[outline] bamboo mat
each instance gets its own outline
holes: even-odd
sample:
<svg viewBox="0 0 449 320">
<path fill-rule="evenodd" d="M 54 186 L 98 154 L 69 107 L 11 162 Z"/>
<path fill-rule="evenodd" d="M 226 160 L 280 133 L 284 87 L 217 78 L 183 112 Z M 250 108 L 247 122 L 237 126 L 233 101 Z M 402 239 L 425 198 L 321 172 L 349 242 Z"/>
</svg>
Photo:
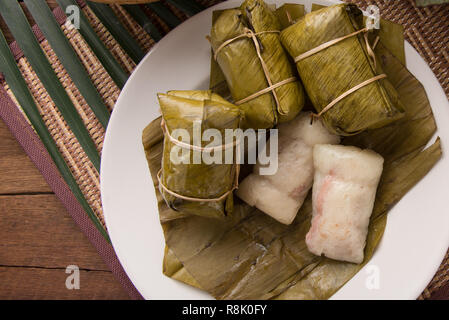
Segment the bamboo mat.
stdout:
<svg viewBox="0 0 449 320">
<path fill-rule="evenodd" d="M 405 28 L 405 37 L 422 56 L 436 75 L 446 94 L 449 99 L 449 5 L 440 5 L 418 8 L 412 0 L 391 1 L 387 0 L 350 0 L 363 8 L 372 3 L 379 7 L 384 18 L 402 24 Z M 10 45 L 23 76 L 37 104 L 42 117 L 85 197 L 98 219 L 105 228 L 100 196 L 99 174 L 90 161 L 39 79 L 15 42 Z M 59 7 L 53 11 L 64 33 L 70 42 L 109 110 L 112 111 L 120 93 L 119 89 L 78 31 L 65 23 L 66 16 Z M 101 153 L 105 131 L 72 81 L 51 47 L 38 28 L 34 25 L 33 30 L 66 91 L 76 107 L 98 150 Z M 97 34 L 123 68 L 130 74 L 136 66 L 135 62 L 130 58 L 88 6 L 79 0 L 80 6 Z M 110 5 L 116 16 L 145 52 L 149 51 L 155 42 L 150 36 L 128 13 L 124 8 L 118 5 Z M 445 258 L 437 273 L 429 285 L 418 299 L 426 299 L 430 297 L 449 282 L 449 257 L 447 253 Z M 145 13 L 164 35 L 170 30 L 166 23 L 149 9 L 145 8 Z M 164 1 L 165 6 L 181 20 L 187 19 L 187 15 Z M 0 79 L 2 85 L 10 99 L 17 105 L 17 101 L 4 79 Z M 223 1 L 197 1 L 206 7 Z"/>
</svg>

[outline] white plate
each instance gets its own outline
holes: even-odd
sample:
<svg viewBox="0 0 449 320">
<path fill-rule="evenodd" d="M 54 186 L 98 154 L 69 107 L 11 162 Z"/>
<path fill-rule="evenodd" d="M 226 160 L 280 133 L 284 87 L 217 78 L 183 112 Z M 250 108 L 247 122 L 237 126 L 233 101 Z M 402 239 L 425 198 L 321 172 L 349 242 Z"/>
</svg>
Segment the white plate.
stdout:
<svg viewBox="0 0 449 320">
<path fill-rule="evenodd" d="M 190 19 L 172 31 L 156 45 L 137 67 L 122 91 L 111 118 L 107 131 L 102 155 L 101 178 L 102 201 L 107 228 L 117 255 L 132 282 L 146 299 L 210 299 L 208 294 L 163 276 L 162 267 L 164 240 L 159 220 L 155 194 L 141 142 L 142 129 L 160 113 L 155 93 L 176 89 L 207 89 L 209 80 L 210 48 L 205 36 L 210 30 L 212 10 L 235 7 L 241 0 L 232 0 L 204 11 Z M 449 159 L 446 153 L 442 159 L 423 180 L 406 195 L 390 212 L 384 236 L 370 263 L 343 287 L 333 298 L 380 299 L 415 299 L 428 284 L 441 262 L 449 244 Z M 449 145 L 449 103 L 435 76 L 417 52 L 407 42 L 406 53 L 408 68 L 423 84 L 427 92 L 436 118 L 443 147 Z M 379 275 L 379 289 L 368 289 L 366 283 L 377 270 Z M 312 1 L 307 0 L 293 2 L 304 3 L 309 11 Z M 330 5 L 334 1 L 313 1 Z M 286 1 L 274 1 L 278 4 Z"/>
</svg>

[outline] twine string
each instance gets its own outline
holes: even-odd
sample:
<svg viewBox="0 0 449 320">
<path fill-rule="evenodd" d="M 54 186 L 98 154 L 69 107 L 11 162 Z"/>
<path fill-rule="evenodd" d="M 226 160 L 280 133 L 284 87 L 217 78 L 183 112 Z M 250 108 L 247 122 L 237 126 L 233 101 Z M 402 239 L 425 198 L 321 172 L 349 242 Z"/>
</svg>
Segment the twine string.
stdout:
<svg viewBox="0 0 449 320">
<path fill-rule="evenodd" d="M 291 77 L 275 84 L 273 84 L 271 79 L 269 70 L 263 58 L 262 58 L 260 45 L 257 36 L 262 34 L 275 33 L 280 33 L 280 31 L 272 30 L 274 31 L 264 31 L 255 33 L 251 29 L 244 27 L 244 33 L 233 38 L 229 39 L 224 42 L 215 50 L 214 55 L 214 59 L 217 60 L 218 54 L 222 49 L 231 43 L 239 39 L 245 38 L 249 38 L 253 41 L 258 58 L 260 62 L 266 79 L 268 84 L 268 87 L 257 92 L 245 98 L 235 102 L 236 105 L 240 105 L 258 97 L 266 93 L 271 92 L 273 95 L 276 105 L 277 112 L 282 115 L 286 115 L 288 113 L 283 110 L 281 106 L 275 89 L 279 87 L 288 83 L 297 81 L 296 77 Z"/>
<path fill-rule="evenodd" d="M 359 34 L 364 33 L 366 34 L 369 30 L 366 28 L 364 28 L 344 36 L 328 41 L 295 57 L 294 61 L 296 62 L 296 63 L 309 57 L 319 52 L 340 42 L 347 39 L 355 36 Z M 368 50 L 368 54 L 375 60 L 374 52 L 372 50 Z M 367 46 L 369 46 L 369 43 L 367 43 Z"/>
<path fill-rule="evenodd" d="M 258 97 L 264 94 L 274 90 L 275 89 L 281 86 L 291 82 L 297 81 L 296 77 L 290 77 L 266 88 L 259 91 L 247 97 L 236 102 L 235 103 L 236 105 L 240 105 Z M 286 113 L 281 112 L 279 108 L 278 111 L 281 115 L 285 115 Z"/>
<path fill-rule="evenodd" d="M 231 193 L 238 188 L 238 180 L 240 172 L 240 166 L 239 162 L 240 154 L 240 142 L 241 141 L 237 140 L 232 143 L 224 144 L 218 146 L 212 147 L 207 147 L 197 146 L 185 143 L 174 138 L 170 133 L 164 120 L 165 119 L 161 119 L 161 127 L 165 137 L 167 137 L 171 142 L 180 147 L 185 149 L 203 152 L 210 152 L 220 150 L 226 150 L 230 148 L 236 147 L 236 161 L 234 164 L 234 182 L 232 188 L 220 196 L 215 198 L 199 198 L 182 195 L 171 190 L 163 184 L 161 177 L 162 172 L 162 168 L 158 171 L 157 175 L 157 179 L 160 187 L 166 192 L 173 196 L 184 200 L 196 202 L 218 202 L 223 200 Z"/>
<path fill-rule="evenodd" d="M 369 28 L 364 28 L 344 36 L 331 40 L 301 54 L 294 59 L 296 63 L 309 57 L 342 41 L 360 34 L 363 33 L 367 51 L 373 62 L 374 66 L 375 71 L 377 67 L 376 55 L 375 57 L 374 48 L 378 45 L 379 37 L 376 38 L 372 47 L 369 42 L 368 36 Z M 329 110 L 346 97 L 358 90 L 376 81 L 386 78 L 388 76 L 385 74 L 381 74 L 367 80 L 348 90 L 336 98 L 323 108 L 318 114 L 312 113 L 311 116 L 311 122 L 315 118 L 319 118 L 323 114 Z"/>
<path fill-rule="evenodd" d="M 327 112 L 330 109 L 336 104 L 354 92 L 374 82 L 387 77 L 387 75 L 385 74 L 381 74 L 367 80 L 361 83 L 340 95 L 319 112 L 318 114 L 312 113 L 311 114 L 312 119 L 321 117 L 323 113 Z"/>
<path fill-rule="evenodd" d="M 229 148 L 236 146 L 239 143 L 236 141 L 232 143 L 224 144 L 218 146 L 212 147 L 204 147 L 185 143 L 175 138 L 171 135 L 165 122 L 163 118 L 161 120 L 161 127 L 165 136 L 169 138 L 170 142 L 171 142 L 180 147 L 185 149 L 197 151 L 202 152 L 209 152 L 221 150 L 226 150 Z"/>
</svg>

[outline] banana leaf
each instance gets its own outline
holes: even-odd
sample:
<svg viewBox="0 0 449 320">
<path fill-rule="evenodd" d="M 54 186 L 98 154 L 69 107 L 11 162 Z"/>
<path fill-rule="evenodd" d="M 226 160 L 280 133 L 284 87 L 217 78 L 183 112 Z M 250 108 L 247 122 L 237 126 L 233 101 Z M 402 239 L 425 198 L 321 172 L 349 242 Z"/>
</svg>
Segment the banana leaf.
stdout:
<svg viewBox="0 0 449 320">
<path fill-rule="evenodd" d="M 106 46 L 100 39 L 90 24 L 88 19 L 81 9 L 78 7 L 80 25 L 78 30 L 86 42 L 100 61 L 102 65 L 106 70 L 118 87 L 122 89 L 128 78 L 128 74 L 120 65 Z M 61 7 L 64 12 L 66 12 L 69 6 L 78 6 L 77 0 L 56 0 L 57 4 Z"/>
<path fill-rule="evenodd" d="M 228 86 L 226 82 L 226 79 L 217 62 L 214 58 L 213 50 L 211 50 L 210 78 L 209 87 L 213 92 L 218 94 L 224 98 L 228 100 L 233 100 Z M 221 14 L 225 10 L 217 10 L 212 13 L 212 24 L 214 24 L 216 20 Z"/>
<path fill-rule="evenodd" d="M 431 169 L 441 156 L 441 150 L 439 140 L 427 149 L 422 150 L 434 133 L 436 127 L 430 107 L 423 88 L 398 60 L 385 50 L 384 66 L 390 74 L 401 73 L 392 81 L 402 97 L 407 96 L 410 102 L 407 106 L 405 119 L 392 130 L 390 139 L 386 140 L 376 130 L 367 132 L 358 140 L 355 135 L 344 142 L 363 147 L 372 147 L 386 158 L 384 171 L 377 195 L 365 251 L 365 262 L 360 265 L 335 261 L 315 256 L 307 251 L 304 241 L 305 235 L 310 226 L 311 210 L 310 196 L 305 202 L 292 226 L 284 226 L 255 209 L 236 201 L 233 215 L 224 221 L 213 220 L 195 216 L 180 218 L 173 218 L 173 212 L 163 201 L 159 201 L 159 212 L 167 244 L 176 258 L 167 258 L 166 262 L 179 260 L 183 265 L 185 270 L 178 264 L 177 274 L 184 272 L 187 276 L 182 278 L 183 281 L 193 278 L 200 287 L 219 299 L 321 299 L 328 298 L 350 279 L 371 257 L 383 233 L 386 222 L 386 214 L 391 207 Z M 160 166 L 162 133 L 156 120 L 145 130 L 152 133 L 152 139 L 147 141 L 145 149 L 153 177 Z M 410 132 L 414 132 L 414 136 L 423 136 L 419 141 L 408 137 Z M 398 148 L 391 150 L 390 143 L 395 144 Z M 407 139 L 405 146 L 400 143 Z M 384 50 L 381 45 L 378 50 Z"/>
<path fill-rule="evenodd" d="M 384 73 L 379 63 L 375 64 L 369 56 L 363 36 L 359 34 L 331 46 L 297 62 L 297 68 L 306 91 L 318 113 L 339 96 L 367 80 Z M 332 133 L 346 136 L 356 134 L 368 129 L 372 129 L 382 127 L 397 120 L 403 116 L 403 106 L 396 91 L 391 84 L 387 77 L 367 85 L 349 95 L 337 103 L 322 115 L 324 122 Z M 296 57 L 313 49 L 324 43 L 347 35 L 362 29 L 363 19 L 362 13 L 355 5 L 347 4 L 340 4 L 318 10 L 310 13 L 293 25 L 281 32 L 281 40 L 291 56 Z"/>
<path fill-rule="evenodd" d="M 328 7 L 329 6 L 324 5 L 320 5 L 320 4 L 313 3 L 311 9 L 312 12 L 315 11 Z"/>
<path fill-rule="evenodd" d="M 387 20 L 381 19 L 381 28 L 378 34 L 381 42 L 405 67 L 404 31 L 402 26 L 394 23 Z M 168 254 L 171 250 L 166 246 L 166 253 L 164 257 L 164 262 L 163 273 L 167 276 L 189 284 L 192 278 L 188 273 L 183 266 L 172 253 Z M 230 97 L 230 93 L 223 74 L 216 61 L 211 57 L 210 87 L 213 91 L 220 94 L 224 97 Z M 289 25 L 282 28 L 284 29 L 290 25 L 287 19 L 287 11 L 293 20 L 298 20 L 305 15 L 305 10 L 303 5 L 295 4 L 286 4 L 277 9 L 278 18 L 282 14 L 285 20 Z M 323 5 L 312 4 L 312 12 L 327 7 Z M 212 22 L 221 14 L 222 10 L 213 11 Z M 166 265 L 176 266 L 176 276 L 173 271 L 166 268 Z M 386 57 L 378 55 L 383 53 L 376 49 L 376 55 L 382 59 Z M 400 73 L 392 72 L 392 74 L 402 74 Z M 370 38 L 372 42 L 374 37 Z M 410 100 L 405 102 L 409 104 Z M 393 65 L 390 62 L 389 66 Z M 425 107 L 423 110 L 427 110 Z"/>
<path fill-rule="evenodd" d="M 405 51 L 404 46 L 404 42 L 403 38 L 404 30 L 403 26 L 390 21 L 389 20 L 381 19 L 380 24 L 380 28 L 378 33 L 379 39 L 380 37 L 382 43 L 385 47 L 390 52 L 404 65 L 406 65 Z M 405 102 L 401 101 L 403 104 Z"/>
<path fill-rule="evenodd" d="M 294 4 L 290 3 L 286 3 L 281 6 L 282 7 L 277 8 L 275 12 L 280 22 L 282 30 L 297 22 L 297 21 L 305 15 L 305 9 L 304 5 Z"/>
<path fill-rule="evenodd" d="M 220 130 L 223 141 L 212 141 L 217 145 L 225 144 L 225 129 L 238 129 L 241 121 L 241 113 L 240 109 L 219 96 L 209 91 L 171 91 L 166 94 L 158 94 L 161 111 L 168 131 L 172 135 L 175 129 L 184 129 L 189 133 L 188 140 L 184 143 L 195 144 L 195 132 L 194 125 L 196 121 L 200 127 L 198 134 L 202 134 L 207 129 L 212 128 Z M 233 163 L 227 164 L 223 161 L 226 151 L 222 151 L 221 164 L 207 164 L 202 161 L 195 161 L 195 152 L 201 157 L 201 151 L 182 150 L 166 137 L 163 150 L 163 168 L 161 178 L 162 184 L 171 191 L 180 195 L 187 197 L 206 199 L 218 198 L 233 188 L 235 181 L 236 168 Z M 172 194 L 161 188 L 162 195 L 169 207 L 183 215 L 192 214 L 208 217 L 223 218 L 232 211 L 233 198 L 231 193 L 224 200 L 205 202 L 207 201 L 191 201 Z M 178 154 L 180 162 L 176 162 L 172 160 L 173 153 Z M 201 142 L 201 146 L 206 147 L 211 145 Z M 189 152 L 185 157 L 183 151 Z"/>
<path fill-rule="evenodd" d="M 404 43 L 403 35 L 404 33 L 404 29 L 402 25 L 380 18 L 380 29 L 374 34 L 370 36 L 371 43 L 374 43 L 375 37 L 379 36 L 383 44 L 394 56 L 400 60 L 403 65 L 406 65 Z M 311 11 L 315 11 L 328 7 L 326 6 L 313 3 Z M 367 18 L 364 17 L 364 24 Z"/>
<path fill-rule="evenodd" d="M 185 283 L 194 287 L 201 288 L 197 282 L 187 271 L 183 266 L 181 262 L 176 258 L 171 250 L 166 246 L 164 252 L 163 269 L 163 273 L 167 276 L 171 278 Z"/>
<path fill-rule="evenodd" d="M 256 47 L 252 39 L 248 38 L 241 38 L 228 44 L 217 52 L 217 61 L 223 73 L 235 102 L 246 98 L 268 87 L 268 82 L 257 54 Z M 213 50 L 216 51 L 224 42 L 244 34 L 246 29 L 250 29 L 255 33 L 270 31 L 281 31 L 281 25 L 275 13 L 262 0 L 246 0 L 239 9 L 224 10 L 214 21 L 211 31 L 210 39 Z M 276 103 L 273 93 L 268 92 L 240 105 L 245 113 L 245 120 L 242 128 L 271 128 L 277 123 L 291 120 L 297 115 L 304 105 L 304 94 L 303 89 L 299 81 L 294 81 L 274 89 L 279 101 L 279 107 Z M 272 84 L 297 76 L 291 64 L 287 55 L 281 44 L 277 33 L 264 33 L 256 36 L 260 47 L 261 57 L 265 61 Z"/>
<path fill-rule="evenodd" d="M 377 35 L 370 37 L 372 43 L 374 42 L 375 36 L 379 36 L 381 41 L 384 45 L 394 56 L 400 60 L 403 65 L 406 65 L 404 43 L 404 30 L 403 26 L 381 18 L 381 27 Z M 209 88 L 214 92 L 229 100 L 232 99 L 225 77 L 218 64 L 213 57 L 211 57 L 210 78 L 210 84 Z M 290 26 L 291 24 L 287 17 L 289 16 L 293 23 L 297 22 L 301 18 L 305 15 L 305 9 L 303 5 L 297 4 L 285 4 L 277 9 L 275 10 L 281 25 L 282 30 Z M 212 15 L 212 23 L 214 23 L 223 10 L 215 10 Z M 312 11 L 315 11 L 327 7 L 325 6 L 316 4 L 312 4 Z M 311 106 L 311 104 L 307 96 L 306 98 L 305 108 Z"/>
<path fill-rule="evenodd" d="M 343 143 L 373 149 L 383 155 L 386 160 L 384 172 L 378 191 L 368 236 L 364 263 L 360 265 L 351 264 L 314 256 L 308 253 L 303 239 L 310 225 L 311 203 L 310 198 L 306 201 L 292 226 L 287 227 L 237 200 L 233 215 L 226 220 L 226 225 L 208 221 L 199 217 L 179 218 L 163 202 L 159 201 L 159 212 L 168 247 L 164 259 L 164 274 L 178 280 L 206 290 L 217 298 L 306 299 L 327 299 L 357 273 L 365 263 L 369 261 L 383 234 L 387 219 L 387 212 L 409 190 L 424 177 L 442 155 L 439 139 L 428 149 L 423 149 L 434 134 L 436 127 L 432 112 L 424 88 L 404 66 L 404 61 L 398 59 L 401 53 L 391 54 L 382 39 L 375 51 L 386 73 L 404 103 L 405 115 L 401 121 L 381 129 L 367 131 L 360 135 L 345 138 Z M 162 134 L 157 119 L 144 131 L 145 150 L 154 182 L 156 187 L 155 172 L 159 170 L 161 157 L 157 152 L 161 148 Z M 403 42 L 402 28 L 395 28 L 390 37 L 394 37 Z M 159 200 L 161 195 L 156 191 Z M 202 271 L 207 275 L 201 276 Z"/>
<path fill-rule="evenodd" d="M 211 57 L 210 78 L 209 89 L 218 94 L 224 98 L 228 100 L 232 100 L 232 97 L 224 75 L 215 59 L 214 59 L 212 53 Z M 305 13 L 304 5 L 296 4 L 284 4 L 275 11 L 278 18 L 281 24 L 281 30 L 291 25 L 287 18 L 287 14 L 292 21 L 296 21 L 303 17 Z M 217 10 L 212 12 L 212 23 L 213 25 L 218 17 L 224 10 Z"/>
</svg>

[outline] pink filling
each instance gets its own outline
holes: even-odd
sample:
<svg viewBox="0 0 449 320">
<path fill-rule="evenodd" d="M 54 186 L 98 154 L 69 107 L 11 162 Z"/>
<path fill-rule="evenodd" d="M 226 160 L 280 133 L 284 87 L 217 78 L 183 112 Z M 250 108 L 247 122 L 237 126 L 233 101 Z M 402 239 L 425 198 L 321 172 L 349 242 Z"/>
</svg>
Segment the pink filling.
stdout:
<svg viewBox="0 0 449 320">
<path fill-rule="evenodd" d="M 312 220 L 310 229 L 306 236 L 306 240 L 309 241 L 314 237 L 320 228 L 321 224 L 321 220 L 323 212 L 323 208 L 324 202 L 331 187 L 332 183 L 334 179 L 332 170 L 325 177 L 318 194 L 316 198 L 316 202 L 314 205 L 314 212 Z M 320 235 L 325 238 L 326 237 L 325 233 Z"/>
</svg>

